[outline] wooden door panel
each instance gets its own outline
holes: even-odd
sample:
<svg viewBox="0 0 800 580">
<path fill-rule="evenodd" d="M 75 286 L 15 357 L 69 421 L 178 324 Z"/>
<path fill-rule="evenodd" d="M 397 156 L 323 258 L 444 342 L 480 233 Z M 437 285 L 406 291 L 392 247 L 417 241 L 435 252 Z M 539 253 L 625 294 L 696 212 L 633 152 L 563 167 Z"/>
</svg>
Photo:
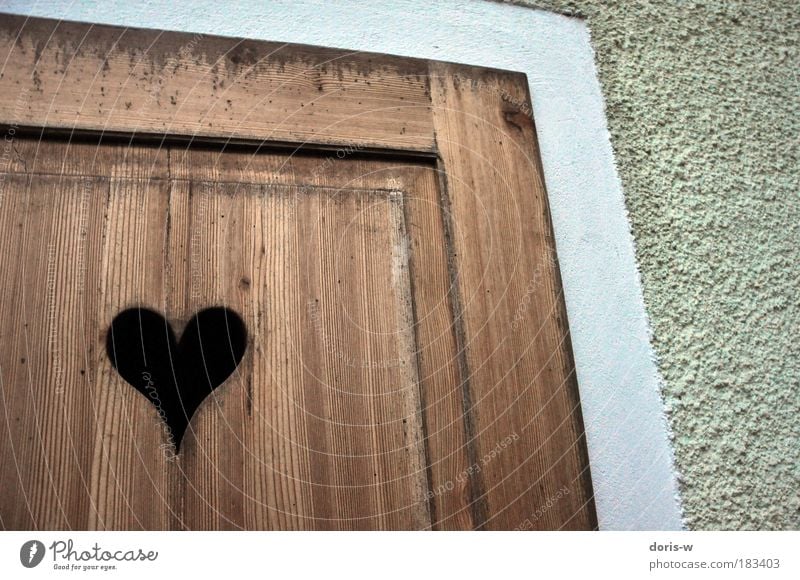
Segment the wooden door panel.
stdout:
<svg viewBox="0 0 800 580">
<path fill-rule="evenodd" d="M 54 457 L 66 483 L 85 482 L 71 494 L 59 488 L 51 497 L 68 502 L 73 515 L 54 520 L 54 505 L 20 497 L 41 507 L 41 515 L 5 510 L 2 523 L 7 527 L 250 529 L 383 529 L 470 528 L 473 522 L 464 478 L 463 419 L 454 348 L 444 234 L 434 171 L 429 167 L 378 161 L 353 161 L 353 170 L 321 176 L 318 158 L 292 157 L 292 171 L 285 175 L 285 155 L 244 155 L 175 150 L 155 155 L 145 147 L 122 154 L 123 146 L 19 142 L 22 155 L 47 149 L 47 158 L 36 165 L 42 173 L 26 173 L 27 163 L 19 163 L 6 181 L 5 228 L 8 248 L 27 248 L 23 259 L 7 259 L 12 272 L 28 263 L 49 264 L 47 272 L 29 272 L 3 291 L 17 296 L 24 283 L 59 272 L 48 293 L 30 294 L 39 303 L 57 296 L 72 297 L 71 317 L 57 320 L 73 334 L 47 330 L 53 308 L 22 308 L 6 301 L 4 325 L 11 333 L 30 320 L 54 336 L 32 336 L 33 343 L 66 350 L 57 354 L 87 373 L 68 377 L 43 354 L 34 376 L 9 376 L 3 390 L 25 408 L 8 411 L 29 419 L 21 433 L 44 421 L 55 438 L 37 440 L 34 449 L 85 454 L 81 461 Z M 106 333 L 115 315 L 126 308 L 145 307 L 165 314 L 178 336 L 195 311 L 221 304 L 241 314 L 249 331 L 248 351 L 234 374 L 196 411 L 176 458 L 170 433 L 154 407 L 119 376 L 105 353 Z M 58 406 L 51 402 L 22 402 L 28 379 L 48 393 L 62 391 L 77 402 L 70 418 L 84 432 L 77 442 L 60 433 L 70 431 L 41 413 Z M 54 484 L 44 456 L 42 466 L 27 460 L 24 482 L 9 482 L 10 488 L 23 491 Z M 24 447 L 13 423 L 4 459 Z M 192 178 L 167 179 L 164 157 L 173 157 L 176 175 Z M 58 241 L 44 247 L 40 242 L 49 236 Z"/>
<path fill-rule="evenodd" d="M 170 152 L 170 174 L 186 180 L 215 180 L 242 184 L 256 182 L 281 183 L 296 195 L 326 195 L 326 199 L 335 199 L 338 191 L 352 189 L 363 191 L 379 190 L 384 198 L 390 191 L 399 192 L 401 199 L 393 204 L 395 221 L 401 204 L 403 216 L 402 225 L 408 240 L 408 274 L 412 297 L 410 308 L 414 318 L 413 335 L 405 338 L 414 340 L 421 409 L 418 416 L 407 420 L 423 420 L 424 438 L 421 444 L 426 454 L 428 486 L 425 494 L 432 527 L 436 529 L 471 529 L 475 527 L 470 482 L 475 470 L 470 468 L 465 442 L 462 392 L 452 313 L 451 286 L 438 179 L 435 170 L 426 164 L 354 157 L 343 161 L 334 154 L 285 156 L 273 153 L 221 153 L 209 148 L 189 148 Z M 296 479 L 283 484 L 285 489 L 265 489 L 275 475 L 255 462 L 249 476 L 254 490 L 246 499 L 250 504 L 249 514 L 256 518 L 247 526 L 261 529 L 278 526 L 289 529 L 304 525 L 303 518 L 309 518 L 308 495 L 301 494 Z M 278 220 L 272 197 L 268 197 L 252 215 L 255 231 L 282 232 L 274 252 L 258 257 L 258 244 L 254 244 L 251 283 L 256 286 L 286 288 L 290 297 L 298 290 L 289 283 L 303 272 L 284 272 L 287 248 L 301 249 L 308 245 L 284 220 Z M 267 319 L 281 335 L 292 332 L 290 326 L 282 323 L 287 313 L 282 311 Z M 292 503 L 300 519 L 273 507 L 280 501 Z M 291 434 L 284 445 L 302 435 L 295 422 L 287 427 Z M 253 372 L 253 384 L 260 384 L 267 377 L 257 365 Z M 294 455 L 287 453 L 277 458 L 282 462 L 297 461 Z M 173 196 L 174 207 L 179 208 L 186 204 Z M 345 338 L 327 335 L 328 344 Z M 375 299 L 380 300 L 380 286 L 374 286 Z M 179 245 L 187 245 L 190 236 L 186 233 Z M 189 272 L 183 272 L 181 280 L 190 280 Z M 335 207 L 328 203 L 324 211 L 333 211 Z M 279 298 L 284 295 L 275 290 L 271 295 Z M 314 240 L 319 232 L 308 230 Z M 188 222 L 175 216 L 173 222 Z M 258 447 L 262 442 L 252 441 L 252 447 Z M 419 515 L 421 509 L 418 505 L 413 511 Z"/>
<path fill-rule="evenodd" d="M 6 527 L 241 529 L 463 529 L 510 526 L 503 509 L 531 490 L 532 474 L 548 474 L 536 454 L 564 456 L 559 430 L 570 428 L 570 422 L 547 426 L 554 438 L 528 431 L 555 398 L 531 400 L 531 420 L 517 424 L 510 410 L 547 390 L 480 390 L 469 383 L 500 366 L 491 357 L 509 357 L 507 343 L 480 354 L 481 338 L 465 342 L 472 325 L 490 333 L 494 316 L 471 323 L 470 309 L 477 294 L 480 314 L 498 310 L 491 297 L 463 289 L 485 278 L 454 258 L 473 230 L 497 234 L 483 212 L 470 208 L 477 221 L 463 230 L 448 222 L 449 208 L 435 171 L 425 165 L 358 159 L 328 163 L 329 157 L 221 152 L 202 148 L 133 148 L 20 140 L 20 152 L 32 154 L 39 174 L 18 161 L 5 187 L 15 204 L 5 204 L 5 223 L 26 223 L 24 231 L 8 238 L 8 246 L 42 252 L 23 232 L 56 231 L 50 253 L 66 283 L 58 287 L 83 307 L 73 313 L 82 326 L 58 338 L 91 368 L 83 384 L 52 376 L 43 378 L 52 388 L 61 383 L 91 405 L 92 420 L 72 418 L 87 433 L 85 459 L 71 463 L 53 458 L 67 472 L 77 470 L 86 488 L 59 492 L 76 513 L 54 519 L 54 505 L 42 505 L 42 516 L 3 513 Z M 156 410 L 120 378 L 103 351 L 105 332 L 114 316 L 126 307 L 143 306 L 165 313 L 178 334 L 195 311 L 221 304 L 241 314 L 250 333 L 248 351 L 234 375 L 196 411 L 177 459 Z M 11 482 L 19 490 L 55 485 L 43 465 L 28 467 L 28 479 Z M 491 451 L 500 442 L 520 444 L 531 454 L 521 466 L 515 453 Z M 570 523 L 581 509 L 564 501 L 554 517 Z M 6 458 L 21 442 L 13 428 Z M 10 318 L 4 328 L 16 333 L 21 321 Z M 503 272 L 496 269 L 488 283 L 503 282 Z M 513 376 L 520 361 L 502 362 Z M 30 402 L 18 416 L 37 415 Z M 357 386 L 362 392 L 346 392 L 338 384 Z M 84 275 L 72 278 L 67 264 Z M 36 253 L 24 261 L 42 262 Z M 8 302 L 7 317 L 17 310 Z"/>
<path fill-rule="evenodd" d="M 199 289 L 190 283 L 190 311 L 209 304 L 223 304 L 241 313 L 251 331 L 249 353 L 233 377 L 220 388 L 218 398 L 203 405 L 190 426 L 197 439 L 180 459 L 188 485 L 183 523 L 190 528 L 252 527 L 258 522 L 275 529 L 283 522 L 300 528 L 421 528 L 429 525 L 424 496 L 426 485 L 420 432 L 406 257 L 402 248 L 402 201 L 390 192 L 318 188 L 301 192 L 297 187 L 191 183 L 192 244 L 188 264 L 201 269 Z M 254 495 L 260 491 L 268 493 L 259 501 Z"/>
<path fill-rule="evenodd" d="M 593 529 L 597 524 L 564 302 L 526 77 L 517 73 L 439 62 L 309 47 L 3 16 L 0 20 L 0 52 L 8 64 L 0 81 L 0 122 L 14 141 L 1 172 L 2 282 L 0 375 L 6 435 L 0 441 L 0 481 L 9 491 L 0 501 L 0 525 L 6 528 L 402 529 Z M 164 314 L 178 335 L 201 308 L 227 306 L 241 317 L 248 331 L 247 351 L 234 373 L 198 408 L 177 455 L 157 409 L 119 376 L 104 349 L 106 331 L 119 311 L 140 305 Z"/>
</svg>

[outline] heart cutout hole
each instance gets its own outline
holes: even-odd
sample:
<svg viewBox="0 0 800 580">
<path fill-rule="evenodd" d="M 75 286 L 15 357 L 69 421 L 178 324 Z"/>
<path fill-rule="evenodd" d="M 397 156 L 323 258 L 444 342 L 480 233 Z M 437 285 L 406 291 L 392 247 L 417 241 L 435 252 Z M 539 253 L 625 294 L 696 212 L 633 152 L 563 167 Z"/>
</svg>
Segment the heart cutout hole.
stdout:
<svg viewBox="0 0 800 580">
<path fill-rule="evenodd" d="M 133 308 L 120 312 L 114 319 L 107 333 L 106 348 L 110 361 L 123 379 L 144 395 L 156 408 L 166 427 L 171 441 L 178 451 L 187 427 L 195 411 L 211 393 L 231 376 L 245 353 L 247 342 L 246 326 L 237 313 L 225 307 L 211 307 L 192 316 L 178 341 L 171 325 L 160 313 L 144 308 Z"/>
</svg>

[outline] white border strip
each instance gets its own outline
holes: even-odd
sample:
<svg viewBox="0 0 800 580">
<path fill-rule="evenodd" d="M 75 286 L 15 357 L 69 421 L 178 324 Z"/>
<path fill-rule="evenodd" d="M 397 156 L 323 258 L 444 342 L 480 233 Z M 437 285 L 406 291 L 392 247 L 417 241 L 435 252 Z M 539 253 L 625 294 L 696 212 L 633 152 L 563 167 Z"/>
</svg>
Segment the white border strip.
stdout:
<svg viewBox="0 0 800 580">
<path fill-rule="evenodd" d="M 532 9 L 480 0 L 396 0 L 390 3 L 332 2 L 308 0 L 250 0 L 226 6 L 215 0 L 152 0 L 146 4 L 121 0 L 87 3 L 51 0 L 45 4 L 21 0 L 0 0 L 0 10 L 42 17 L 300 43 L 450 61 L 525 72 L 529 80 L 553 220 L 571 330 L 600 528 L 605 530 L 682 529 L 676 477 L 643 298 L 621 186 L 615 167 L 588 30 L 582 21 Z"/>
</svg>

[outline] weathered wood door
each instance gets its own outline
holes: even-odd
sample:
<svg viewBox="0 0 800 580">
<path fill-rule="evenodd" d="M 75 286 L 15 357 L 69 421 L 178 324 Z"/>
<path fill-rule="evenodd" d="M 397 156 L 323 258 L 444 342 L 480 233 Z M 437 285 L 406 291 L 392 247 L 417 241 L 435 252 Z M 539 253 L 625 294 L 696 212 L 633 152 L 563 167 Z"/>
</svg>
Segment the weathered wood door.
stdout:
<svg viewBox="0 0 800 580">
<path fill-rule="evenodd" d="M 0 185 L 0 382 L 0 483 L 0 526 L 12 529 L 592 529 L 596 524 L 569 336 L 525 76 L 519 74 L 443 63 L 267 43 L 1 17 L 0 50 L 4 58 L 0 111 L 8 145 Z"/>
</svg>

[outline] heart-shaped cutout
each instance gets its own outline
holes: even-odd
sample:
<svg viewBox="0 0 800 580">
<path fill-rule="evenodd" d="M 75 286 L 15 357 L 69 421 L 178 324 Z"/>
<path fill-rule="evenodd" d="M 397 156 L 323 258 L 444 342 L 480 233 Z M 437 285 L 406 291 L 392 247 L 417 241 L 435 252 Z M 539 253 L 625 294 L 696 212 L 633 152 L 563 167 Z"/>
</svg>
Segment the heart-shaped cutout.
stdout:
<svg viewBox="0 0 800 580">
<path fill-rule="evenodd" d="M 157 312 L 143 308 L 134 308 L 123 311 L 115 317 L 107 333 L 106 348 L 112 364 L 123 378 L 146 397 L 156 408 L 168 427 L 175 446 L 179 450 L 184 433 L 195 411 L 205 399 L 232 374 L 241 360 L 246 349 L 247 334 L 244 322 L 234 311 L 220 306 L 200 311 L 192 317 L 178 341 L 169 322 Z"/>
</svg>

